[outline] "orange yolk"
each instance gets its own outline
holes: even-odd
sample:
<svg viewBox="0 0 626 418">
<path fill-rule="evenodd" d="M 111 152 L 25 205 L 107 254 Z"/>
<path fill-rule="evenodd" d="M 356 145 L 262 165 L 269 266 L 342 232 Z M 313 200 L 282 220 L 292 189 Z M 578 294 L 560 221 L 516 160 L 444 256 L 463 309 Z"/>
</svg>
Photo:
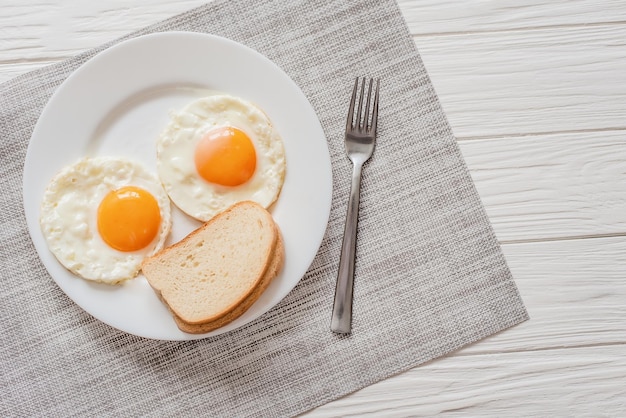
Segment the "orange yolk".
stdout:
<svg viewBox="0 0 626 418">
<path fill-rule="evenodd" d="M 145 190 L 134 186 L 127 186 L 108 193 L 99 205 L 97 217 L 98 230 L 102 238 L 108 245 L 117 250 L 127 252 L 139 250 L 151 243 L 158 233 L 161 221 L 160 209 L 154 196 Z"/>
<path fill-rule="evenodd" d="M 239 186 L 251 178 L 256 168 L 256 155 L 254 146 L 248 135 L 235 127 L 223 127 L 209 131 L 199 142 L 195 150 L 195 166 L 200 176 L 207 181 L 213 183 L 225 186 Z"/>
</svg>

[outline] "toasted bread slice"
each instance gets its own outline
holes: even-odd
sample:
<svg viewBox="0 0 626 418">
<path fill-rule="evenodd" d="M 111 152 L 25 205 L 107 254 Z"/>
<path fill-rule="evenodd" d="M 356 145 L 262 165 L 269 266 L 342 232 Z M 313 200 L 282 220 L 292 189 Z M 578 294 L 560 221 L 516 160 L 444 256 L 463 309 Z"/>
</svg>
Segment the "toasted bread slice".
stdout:
<svg viewBox="0 0 626 418">
<path fill-rule="evenodd" d="M 248 298 L 265 276 L 272 259 L 278 237 L 278 230 L 270 213 L 257 203 L 246 201 L 236 204 L 213 218 L 179 242 L 144 260 L 142 264 L 142 271 L 149 283 L 176 317 L 190 325 L 207 323 L 219 319 L 232 311 Z"/>
<path fill-rule="evenodd" d="M 271 282 L 279 273 L 283 266 L 285 254 L 284 249 L 284 244 L 279 232 L 278 238 L 270 264 L 263 278 L 257 286 L 247 298 L 231 311 L 218 319 L 202 324 L 189 324 L 183 321 L 174 314 L 174 319 L 179 329 L 185 332 L 195 334 L 200 334 L 209 332 L 221 327 L 233 321 L 245 313 L 257 300 L 267 288 Z"/>
</svg>

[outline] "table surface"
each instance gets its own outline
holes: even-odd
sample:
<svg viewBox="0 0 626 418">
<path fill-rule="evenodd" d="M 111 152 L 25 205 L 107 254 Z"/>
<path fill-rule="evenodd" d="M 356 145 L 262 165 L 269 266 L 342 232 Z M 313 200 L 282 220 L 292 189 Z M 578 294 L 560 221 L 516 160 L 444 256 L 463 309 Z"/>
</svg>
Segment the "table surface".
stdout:
<svg viewBox="0 0 626 418">
<path fill-rule="evenodd" d="M 626 7 L 622 0 L 472 0 L 400 0 L 400 7 L 443 105 L 532 320 L 452 354 L 373 385 L 307 413 L 308 417 L 348 416 L 491 415 L 495 416 L 602 415 L 614 416 L 626 413 L 626 180 Z M 111 0 L 100 2 L 49 0 L 0 0 L 0 82 L 68 57 L 206 2 L 203 0 Z"/>
</svg>

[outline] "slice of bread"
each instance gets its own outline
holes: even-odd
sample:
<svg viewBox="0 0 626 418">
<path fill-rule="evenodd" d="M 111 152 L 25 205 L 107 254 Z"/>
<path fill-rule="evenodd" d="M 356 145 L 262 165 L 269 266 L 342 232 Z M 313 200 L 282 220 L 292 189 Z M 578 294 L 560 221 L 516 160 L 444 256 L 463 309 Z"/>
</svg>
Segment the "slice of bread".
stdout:
<svg viewBox="0 0 626 418">
<path fill-rule="evenodd" d="M 178 320 L 189 325 L 205 324 L 222 318 L 246 301 L 264 279 L 268 268 L 273 262 L 276 244 L 279 239 L 278 229 L 270 213 L 257 203 L 247 201 L 236 204 L 213 218 L 179 242 L 144 260 L 142 264 L 142 271 L 149 283 Z"/>
<path fill-rule="evenodd" d="M 279 233 L 275 249 L 269 266 L 262 280 L 247 298 L 230 312 L 223 316 L 213 321 L 202 324 L 189 324 L 183 321 L 174 314 L 174 319 L 179 329 L 185 332 L 195 334 L 201 334 L 209 332 L 221 327 L 233 321 L 246 312 L 268 287 L 271 282 L 279 273 L 283 266 L 285 254 L 284 249 L 284 244 L 282 238 Z"/>
</svg>

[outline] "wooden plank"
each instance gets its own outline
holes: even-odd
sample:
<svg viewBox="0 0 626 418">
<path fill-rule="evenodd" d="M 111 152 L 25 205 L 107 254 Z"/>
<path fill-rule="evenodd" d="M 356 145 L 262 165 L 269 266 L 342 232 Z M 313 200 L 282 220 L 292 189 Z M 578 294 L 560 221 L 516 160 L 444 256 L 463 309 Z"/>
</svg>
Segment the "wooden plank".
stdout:
<svg viewBox="0 0 626 418">
<path fill-rule="evenodd" d="M 413 34 L 419 35 L 430 34 L 479 32 L 575 25 L 590 25 L 604 23 L 623 23 L 626 19 L 626 9 L 622 0 L 574 0 L 564 1 L 542 0 L 493 0 L 489 1 L 435 0 L 399 0 L 398 3 Z"/>
<path fill-rule="evenodd" d="M 0 62 L 18 56 L 24 58 L 65 57 L 79 51 L 87 49 L 173 15 L 203 4 L 206 0 L 180 0 L 175 2 L 163 0 L 136 0 L 130 5 L 122 1 L 96 2 L 63 2 L 59 0 L 40 0 L 24 3 L 8 0 L 1 0 L 0 5 L 0 25 L 4 33 L 0 42 Z M 547 0 L 508 0 L 480 2 L 469 2 L 458 0 L 423 0 L 419 2 L 411 0 L 399 0 L 399 4 L 412 33 L 416 35 L 503 30 L 570 25 L 586 25 L 604 23 L 617 23 L 626 21 L 626 10 L 620 0 L 574 0 L 566 2 L 555 2 Z"/>
<path fill-rule="evenodd" d="M 500 242 L 582 236 L 622 234 L 626 232 L 626 131 L 603 131 L 517 137 L 505 137 L 497 139 L 460 141 L 459 145 Z"/>
<path fill-rule="evenodd" d="M 306 418 L 375 416 L 382 417 L 426 416 L 493 416 L 497 417 L 518 416 L 530 417 L 567 416 L 623 416 L 626 411 L 626 345 L 561 349 L 465 356 L 452 356 L 431 362 L 363 389 L 349 396 L 324 405 L 305 414 Z"/>
<path fill-rule="evenodd" d="M 33 2 L 20 2 L 12 0 L 1 0 L 0 5 L 0 28 L 2 28 L 2 38 L 0 42 L 0 63 L 11 63 L 18 57 L 23 60 L 57 59 L 67 57 L 125 35 L 129 33 L 206 3 L 208 0 L 136 0 L 132 2 L 123 1 L 88 2 L 53 0 L 37 0 Z"/>
<path fill-rule="evenodd" d="M 456 136 L 460 138 L 475 137 L 492 137 L 533 133 L 568 132 L 579 130 L 626 129 L 626 44 L 620 40 L 626 38 L 626 24 L 615 25 L 545 29 L 541 30 L 417 37 L 416 43 Z"/>
<path fill-rule="evenodd" d="M 529 321 L 481 341 L 462 350 L 463 354 L 489 353 L 585 346 L 601 344 L 626 344 L 626 281 L 623 276 L 626 269 L 626 237 L 584 239 L 555 242 L 543 242 L 503 245 L 503 250 L 508 264 L 530 316 Z"/>
</svg>

